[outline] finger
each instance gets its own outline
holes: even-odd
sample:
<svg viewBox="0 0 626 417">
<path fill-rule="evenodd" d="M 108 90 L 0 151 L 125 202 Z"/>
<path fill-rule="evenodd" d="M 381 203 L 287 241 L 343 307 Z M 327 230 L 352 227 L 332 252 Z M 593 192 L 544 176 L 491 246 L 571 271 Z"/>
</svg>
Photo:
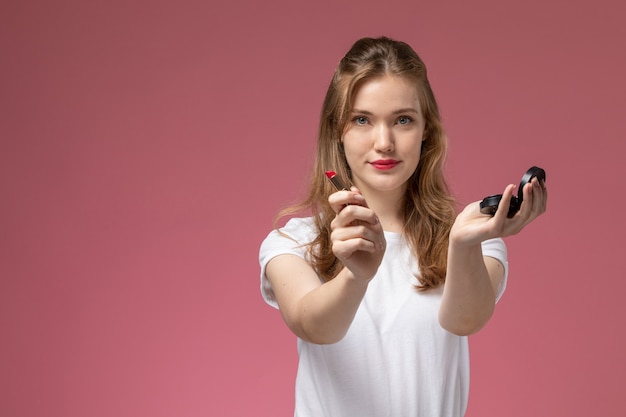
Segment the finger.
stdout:
<svg viewBox="0 0 626 417">
<path fill-rule="evenodd" d="M 509 184 L 505 189 L 503 193 L 497 210 L 494 216 L 495 221 L 500 223 L 504 222 L 507 218 L 511 200 L 515 186 L 514 184 Z"/>
<path fill-rule="evenodd" d="M 331 236 L 334 254 L 341 254 L 345 256 L 350 252 L 360 250 L 370 252 L 374 252 L 378 250 L 384 250 L 386 245 L 384 235 L 381 231 L 377 231 L 375 226 L 373 227 L 362 224 L 353 226 L 340 228 L 332 231 Z"/>
<path fill-rule="evenodd" d="M 543 195 L 542 188 L 537 178 L 533 178 L 531 182 L 532 186 L 532 190 L 531 191 L 533 196 L 533 200 L 532 211 L 536 216 L 540 215 L 543 211 Z"/>
<path fill-rule="evenodd" d="M 528 222 L 534 219 L 545 211 L 545 191 L 537 178 L 533 178 L 524 188 L 524 200 L 522 206 L 523 214 Z"/>
<path fill-rule="evenodd" d="M 533 194 L 537 203 L 537 209 L 539 215 L 545 212 L 547 207 L 547 189 L 543 180 L 541 181 L 536 181 L 535 187 L 533 190 Z"/>
<path fill-rule="evenodd" d="M 365 201 L 364 197 L 360 193 L 352 191 L 343 190 L 335 192 L 328 197 L 328 201 L 331 207 L 335 213 L 339 213 L 345 207 L 349 205 L 363 205 Z"/>
<path fill-rule="evenodd" d="M 336 256 L 341 259 L 349 258 L 353 254 L 358 251 L 373 253 L 377 250 L 375 243 L 369 240 L 362 238 L 353 238 L 353 239 L 333 241 L 332 250 L 335 255 Z"/>
<path fill-rule="evenodd" d="M 385 247 L 385 240 L 382 226 L 374 213 L 370 209 L 358 206 L 348 206 L 331 222 L 331 240 L 345 240 L 361 238 L 368 240 L 375 243 L 377 247 Z"/>
<path fill-rule="evenodd" d="M 523 197 L 522 206 L 520 210 L 521 217 L 528 218 L 534 210 L 534 204 L 536 200 L 533 191 L 534 185 L 533 187 L 533 182 L 535 179 L 528 183 L 524 185 L 523 192 Z"/>
<path fill-rule="evenodd" d="M 379 221 L 375 213 L 370 209 L 366 207 L 358 205 L 347 205 L 338 213 L 333 222 L 334 222 L 336 227 L 343 227 L 355 224 L 360 224 L 362 223 L 372 225 L 379 225 Z"/>
<path fill-rule="evenodd" d="M 355 193 L 355 198 L 357 199 L 358 203 L 355 204 L 357 204 L 366 207 L 368 207 L 367 203 L 362 195 L 360 191 L 356 186 L 352 186 L 350 190 Z"/>
<path fill-rule="evenodd" d="M 379 223 L 374 224 L 364 221 L 354 221 L 345 225 L 339 226 L 339 220 L 335 224 L 336 227 L 332 228 L 331 237 L 335 237 L 343 240 L 353 238 L 362 237 L 374 241 L 378 241 L 381 237 L 384 238 L 384 233 Z"/>
</svg>

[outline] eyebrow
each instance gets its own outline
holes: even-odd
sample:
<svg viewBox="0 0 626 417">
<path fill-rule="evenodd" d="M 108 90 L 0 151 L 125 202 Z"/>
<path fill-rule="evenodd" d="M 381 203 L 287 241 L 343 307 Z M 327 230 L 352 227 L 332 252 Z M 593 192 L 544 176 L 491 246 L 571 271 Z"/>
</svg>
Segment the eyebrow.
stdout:
<svg viewBox="0 0 626 417">
<path fill-rule="evenodd" d="M 408 108 L 403 108 L 395 110 L 391 113 L 394 115 L 405 113 L 412 113 L 419 114 L 419 112 L 416 108 L 406 107 Z M 367 110 L 353 109 L 352 112 L 353 113 L 363 114 L 368 115 L 373 115 L 373 113 Z"/>
</svg>

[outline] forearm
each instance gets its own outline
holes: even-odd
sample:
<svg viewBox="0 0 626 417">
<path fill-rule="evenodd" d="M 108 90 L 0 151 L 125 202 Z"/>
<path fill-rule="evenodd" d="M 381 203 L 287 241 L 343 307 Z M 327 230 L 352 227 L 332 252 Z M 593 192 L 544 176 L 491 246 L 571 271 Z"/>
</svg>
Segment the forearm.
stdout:
<svg viewBox="0 0 626 417">
<path fill-rule="evenodd" d="M 449 248 L 446 280 L 439 315 L 440 324 L 447 330 L 455 334 L 464 335 L 473 334 L 482 328 L 489 320 L 493 313 L 495 305 L 495 291 L 484 260 L 480 243 L 466 246 L 456 245 L 451 241 Z"/>
<path fill-rule="evenodd" d="M 301 298 L 296 307 L 296 319 L 292 329 L 299 337 L 312 343 L 325 344 L 336 343 L 344 337 L 350 326 L 367 289 L 368 282 L 354 278 L 348 269 L 344 268 L 334 279 L 312 290 Z"/>
</svg>

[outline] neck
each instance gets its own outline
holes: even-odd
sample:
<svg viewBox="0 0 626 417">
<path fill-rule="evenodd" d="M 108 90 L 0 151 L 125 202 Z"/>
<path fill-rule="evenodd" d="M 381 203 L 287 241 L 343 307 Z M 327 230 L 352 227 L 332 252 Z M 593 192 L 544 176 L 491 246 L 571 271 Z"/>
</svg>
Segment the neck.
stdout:
<svg viewBox="0 0 626 417">
<path fill-rule="evenodd" d="M 400 233 L 402 231 L 404 219 L 402 213 L 402 207 L 404 199 L 404 191 L 400 190 L 396 191 L 384 193 L 377 192 L 373 193 L 363 194 L 366 200 L 368 207 L 372 209 L 376 214 L 380 221 L 384 231 Z"/>
</svg>

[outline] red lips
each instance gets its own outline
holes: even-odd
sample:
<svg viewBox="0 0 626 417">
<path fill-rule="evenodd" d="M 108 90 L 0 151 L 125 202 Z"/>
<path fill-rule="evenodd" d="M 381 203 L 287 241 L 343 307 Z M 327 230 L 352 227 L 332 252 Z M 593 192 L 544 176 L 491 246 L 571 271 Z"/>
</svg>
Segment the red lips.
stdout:
<svg viewBox="0 0 626 417">
<path fill-rule="evenodd" d="M 395 160 L 391 159 L 380 159 L 382 160 L 378 160 L 370 162 L 371 165 L 377 169 L 382 170 L 388 170 L 394 168 L 400 161 Z"/>
</svg>

